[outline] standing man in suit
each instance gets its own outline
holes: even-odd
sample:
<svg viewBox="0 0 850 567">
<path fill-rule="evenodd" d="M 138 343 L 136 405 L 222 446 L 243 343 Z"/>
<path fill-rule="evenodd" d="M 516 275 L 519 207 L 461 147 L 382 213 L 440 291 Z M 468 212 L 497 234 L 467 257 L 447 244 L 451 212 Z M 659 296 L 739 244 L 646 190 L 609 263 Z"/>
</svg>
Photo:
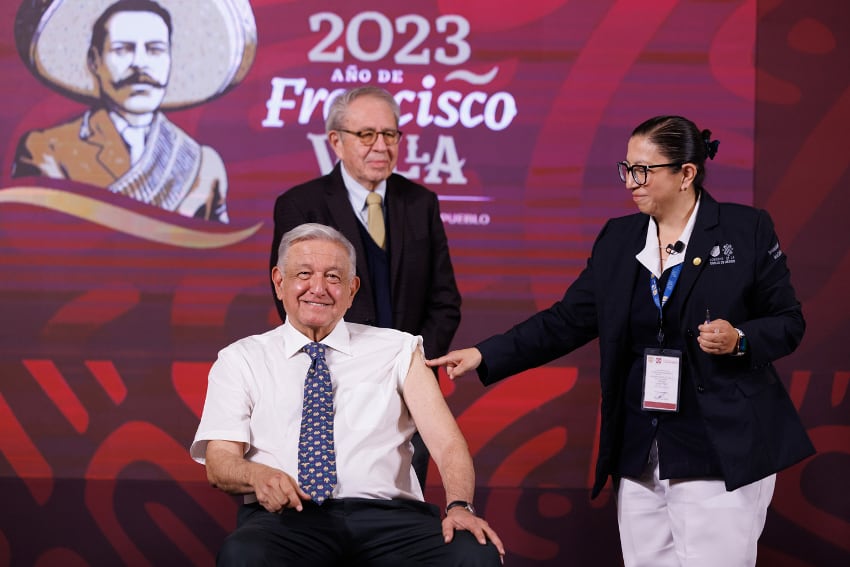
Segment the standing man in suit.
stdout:
<svg viewBox="0 0 850 567">
<path fill-rule="evenodd" d="M 400 109 L 391 94 L 379 87 L 365 86 L 346 91 L 333 101 L 326 120 L 327 139 L 340 160 L 329 174 L 292 188 L 277 198 L 274 210 L 274 235 L 271 250 L 270 268 L 277 265 L 278 246 L 284 233 L 305 222 L 322 223 L 338 229 L 354 244 L 357 254 L 357 274 L 361 282 L 361 289 L 345 316 L 345 321 L 395 329 L 422 336 L 426 357 L 441 356 L 447 352 L 460 321 L 461 298 L 455 280 L 446 236 L 441 220 L 438 200 L 435 193 L 393 172 L 397 162 L 399 142 L 402 135 L 398 128 Z M 423 488 L 428 465 L 428 451 L 417 434 L 413 441 L 415 450 L 413 467 Z M 275 301 L 281 319 L 286 318 L 280 303 Z"/>
</svg>

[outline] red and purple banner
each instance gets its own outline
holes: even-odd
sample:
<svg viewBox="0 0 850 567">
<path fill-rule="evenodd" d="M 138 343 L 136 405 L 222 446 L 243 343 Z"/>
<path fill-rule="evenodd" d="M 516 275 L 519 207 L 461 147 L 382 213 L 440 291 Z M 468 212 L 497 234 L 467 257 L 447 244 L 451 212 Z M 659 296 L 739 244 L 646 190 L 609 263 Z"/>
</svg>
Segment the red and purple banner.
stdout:
<svg viewBox="0 0 850 567">
<path fill-rule="evenodd" d="M 221 540 L 235 525 L 236 500 L 207 486 L 204 470 L 187 456 L 204 399 L 207 371 L 223 345 L 279 324 L 269 287 L 272 206 L 278 193 L 330 170 L 334 161 L 323 130 L 327 105 L 338 90 L 375 83 L 394 94 L 402 110 L 398 171 L 437 192 L 463 302 L 463 319 L 454 345 L 461 348 L 508 327 L 558 299 L 585 264 L 592 241 L 606 219 L 635 210 L 615 170 L 633 126 L 656 114 L 682 114 L 722 142 L 705 184 L 715 198 L 767 207 L 776 222 L 810 328 L 802 348 L 778 366 L 820 453 L 781 475 L 760 549 L 760 565 L 837 565 L 850 559 L 850 503 L 838 481 L 850 471 L 850 362 L 841 343 L 850 333 L 844 286 L 848 278 L 848 163 L 843 144 L 850 121 L 847 68 L 850 57 L 843 3 L 754 2 L 539 0 L 495 3 L 476 0 L 325 2 L 298 0 L 177 0 L 159 2 L 171 14 L 170 59 L 153 49 L 148 91 L 133 94 L 150 107 L 144 144 L 128 142 L 132 127 L 103 110 L 105 97 L 121 98 L 121 84 L 103 87 L 124 56 L 90 48 L 95 20 L 111 1 L 14 1 L 0 6 L 0 169 L 0 565 L 210 565 Z M 442 385 L 477 462 L 477 506 L 505 540 L 511 565 L 620 564 L 619 543 L 610 490 L 591 503 L 588 494 L 598 434 L 598 351 L 591 345 L 563 359 L 485 390 L 474 378 Z M 437 504 L 444 498 L 434 469 L 426 496 Z M 129 32 L 156 35 L 157 27 L 131 20 Z"/>
</svg>

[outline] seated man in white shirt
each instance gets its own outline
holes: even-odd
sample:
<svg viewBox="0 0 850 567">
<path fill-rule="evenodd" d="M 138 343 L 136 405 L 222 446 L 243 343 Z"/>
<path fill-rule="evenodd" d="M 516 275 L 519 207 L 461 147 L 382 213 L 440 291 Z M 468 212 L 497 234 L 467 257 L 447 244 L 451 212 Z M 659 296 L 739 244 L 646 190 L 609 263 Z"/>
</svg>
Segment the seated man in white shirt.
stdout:
<svg viewBox="0 0 850 567">
<path fill-rule="evenodd" d="M 472 460 L 465 441 L 423 357 L 421 338 L 397 330 L 345 323 L 343 317 L 359 287 L 353 245 L 336 229 L 312 223 L 298 226 L 284 235 L 279 248 L 279 261 L 271 273 L 278 299 L 284 302 L 286 323 L 264 334 L 244 338 L 223 349 L 210 372 L 205 408 L 191 450 L 192 458 L 205 465 L 210 483 L 226 492 L 245 495 L 236 529 L 225 541 L 218 555 L 218 565 L 360 565 L 364 566 L 437 565 L 499 566 L 505 550 L 496 533 L 471 508 L 475 484 Z M 447 512 L 442 521 L 437 507 L 426 503 L 412 466 L 411 436 L 418 429 L 437 465 L 446 490 Z M 327 398 L 311 389 L 324 380 L 333 393 Z M 304 446 L 314 433 L 325 440 L 319 449 Z M 305 465 L 312 452 L 325 466 Z M 327 414 L 307 402 L 315 396 Z M 327 429 L 317 432 L 304 429 L 320 423 Z M 302 421 L 302 411 L 315 415 Z"/>
</svg>

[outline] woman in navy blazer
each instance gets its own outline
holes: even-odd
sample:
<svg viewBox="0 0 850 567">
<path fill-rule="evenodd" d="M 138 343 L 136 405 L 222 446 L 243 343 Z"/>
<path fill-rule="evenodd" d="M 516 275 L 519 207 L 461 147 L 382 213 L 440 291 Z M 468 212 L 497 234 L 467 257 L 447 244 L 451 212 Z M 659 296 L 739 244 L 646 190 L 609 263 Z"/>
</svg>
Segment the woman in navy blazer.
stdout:
<svg viewBox="0 0 850 567">
<path fill-rule="evenodd" d="M 814 449 L 772 362 L 794 351 L 803 337 L 805 323 L 769 213 L 739 204 L 717 203 L 703 187 L 706 158 L 713 158 L 719 143 L 682 116 L 659 116 L 640 124 L 629 138 L 627 157 L 617 168 L 640 213 L 609 220 L 596 239 L 587 266 L 558 302 L 502 334 L 428 362 L 431 366 L 444 365 L 453 379 L 475 368 L 485 386 L 555 359 L 599 338 L 602 422 L 593 498 L 600 492 L 610 475 L 614 481 L 625 566 L 755 565 L 757 544 L 774 489 L 775 473 L 813 454 Z"/>
</svg>

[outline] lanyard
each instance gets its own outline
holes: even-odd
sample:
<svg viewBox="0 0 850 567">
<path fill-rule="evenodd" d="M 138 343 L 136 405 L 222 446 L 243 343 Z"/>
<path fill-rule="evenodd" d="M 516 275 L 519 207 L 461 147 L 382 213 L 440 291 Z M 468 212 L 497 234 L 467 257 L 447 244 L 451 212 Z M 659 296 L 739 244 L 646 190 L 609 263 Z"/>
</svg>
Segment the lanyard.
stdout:
<svg viewBox="0 0 850 567">
<path fill-rule="evenodd" d="M 663 323 L 663 308 L 673 291 L 679 277 L 683 264 L 680 263 L 672 268 L 664 290 L 663 296 L 659 298 L 658 294 L 659 292 L 656 277 L 651 273 L 650 282 L 651 292 L 653 300 L 659 312 L 659 329 L 657 337 L 659 345 L 663 345 L 664 338 Z"/>
</svg>

